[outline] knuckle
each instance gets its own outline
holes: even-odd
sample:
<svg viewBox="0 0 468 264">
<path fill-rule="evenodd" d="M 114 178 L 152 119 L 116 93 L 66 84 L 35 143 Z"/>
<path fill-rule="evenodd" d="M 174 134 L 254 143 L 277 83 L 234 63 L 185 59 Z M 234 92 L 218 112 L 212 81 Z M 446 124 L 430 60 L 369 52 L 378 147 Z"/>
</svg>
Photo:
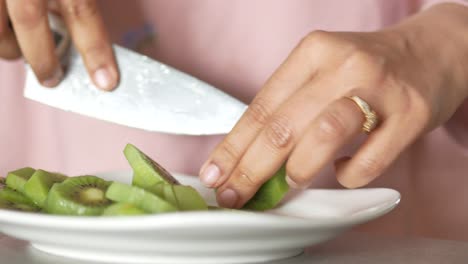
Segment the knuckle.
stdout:
<svg viewBox="0 0 468 264">
<path fill-rule="evenodd" d="M 382 79 L 381 77 L 385 76 L 386 70 L 387 60 L 384 56 L 378 55 L 373 54 L 369 52 L 358 48 L 354 48 L 352 52 L 347 56 L 342 65 L 344 67 L 350 69 L 357 70 L 355 69 L 363 70 L 367 73 L 373 75 L 371 76 L 376 76 Z"/>
<path fill-rule="evenodd" d="M 318 123 L 318 139 L 325 141 L 331 141 L 335 140 L 340 139 L 347 133 L 347 127 L 345 121 L 340 115 L 335 112 L 331 111 L 327 111 L 323 116 L 319 118 Z"/>
<path fill-rule="evenodd" d="M 301 45 L 306 46 L 314 45 L 316 43 L 324 42 L 329 40 L 331 33 L 324 31 L 320 30 L 316 30 L 309 33 L 300 41 Z"/>
<path fill-rule="evenodd" d="M 357 49 L 356 49 L 350 53 L 346 60 L 346 63 L 352 66 L 373 66 L 372 64 L 373 60 L 372 55 L 365 51 Z"/>
<path fill-rule="evenodd" d="M 250 125 L 254 125 L 256 127 L 260 127 L 266 124 L 267 120 L 269 119 L 270 113 L 267 106 L 267 100 L 260 98 L 258 98 L 255 100 L 250 104 L 246 113 L 247 120 Z"/>
<path fill-rule="evenodd" d="M 229 140 L 225 140 L 220 146 L 219 151 L 219 155 L 216 155 L 226 162 L 231 163 L 237 162 L 241 155 L 241 153 L 235 145 Z"/>
<path fill-rule="evenodd" d="M 265 130 L 265 135 L 267 140 L 270 144 L 272 146 L 276 149 L 282 149 L 288 147 L 292 143 L 293 139 L 293 134 L 294 136 L 292 125 L 289 119 L 285 117 L 281 116 L 274 116 L 269 123 Z"/>
<path fill-rule="evenodd" d="M 419 120 L 420 123 L 426 124 L 431 120 L 433 115 L 434 115 L 432 105 L 428 100 L 421 95 L 417 96 L 414 96 L 414 99 L 410 100 L 410 104 L 409 108 L 410 112 L 414 113 L 415 118 Z"/>
<path fill-rule="evenodd" d="M 358 166 L 360 167 L 360 171 L 363 173 L 363 177 L 370 178 L 371 178 L 375 177 L 379 175 L 384 171 L 385 165 L 383 162 L 378 159 L 374 158 L 366 157 L 367 158 L 362 158 L 358 160 Z"/>
<path fill-rule="evenodd" d="M 251 173 L 247 168 L 244 167 L 239 169 L 238 183 L 244 187 L 250 188 L 254 188 L 260 186 L 261 184 L 260 180 L 252 175 L 255 175 Z"/>
<path fill-rule="evenodd" d="M 94 0 L 84 0 L 70 1 L 71 0 L 67 1 L 64 10 L 65 12 L 68 17 L 74 20 L 82 20 L 87 18 L 92 17 L 97 15 L 98 11 L 97 5 L 96 5 Z"/>
<path fill-rule="evenodd" d="M 432 119 L 437 119 L 438 111 L 437 109 L 434 109 L 433 104 L 424 96 L 419 92 L 410 87 L 404 86 L 402 90 L 399 102 L 399 110 L 397 114 L 401 119 L 405 123 L 411 124 L 412 127 L 418 129 L 424 129 L 430 124 Z"/>
<path fill-rule="evenodd" d="M 306 53 L 310 53 L 317 52 L 316 49 L 317 47 L 326 45 L 330 40 L 331 39 L 331 35 L 332 33 L 324 31 L 318 30 L 310 33 L 303 37 L 299 43 L 299 44 L 297 48 L 306 52 Z"/>
<path fill-rule="evenodd" d="M 30 1 L 23 1 L 23 5 L 19 6 L 15 5 L 12 12 L 15 19 L 16 25 L 24 28 L 33 28 L 38 25 L 41 20 L 45 18 L 46 14 L 46 10 L 41 0 L 32 0 Z"/>
</svg>

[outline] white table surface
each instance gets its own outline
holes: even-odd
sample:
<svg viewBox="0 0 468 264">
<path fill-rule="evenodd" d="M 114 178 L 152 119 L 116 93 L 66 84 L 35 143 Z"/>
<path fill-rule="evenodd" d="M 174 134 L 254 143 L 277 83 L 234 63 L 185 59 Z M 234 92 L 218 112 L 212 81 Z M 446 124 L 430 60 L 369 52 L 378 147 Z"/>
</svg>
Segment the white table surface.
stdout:
<svg viewBox="0 0 468 264">
<path fill-rule="evenodd" d="M 357 263 L 364 264 L 371 263 L 386 264 L 405 263 L 437 264 L 468 263 L 468 242 L 439 240 L 422 238 L 394 237 L 353 232 L 349 232 L 335 239 L 323 244 L 313 247 L 307 248 L 303 255 L 290 259 L 272 262 L 271 264 L 307 264 L 311 263 L 316 264 L 348 264 Z M 25 242 L 19 241 L 0 234 L 0 263 L 17 264 L 83 264 L 87 262 L 52 256 L 33 249 Z"/>
</svg>

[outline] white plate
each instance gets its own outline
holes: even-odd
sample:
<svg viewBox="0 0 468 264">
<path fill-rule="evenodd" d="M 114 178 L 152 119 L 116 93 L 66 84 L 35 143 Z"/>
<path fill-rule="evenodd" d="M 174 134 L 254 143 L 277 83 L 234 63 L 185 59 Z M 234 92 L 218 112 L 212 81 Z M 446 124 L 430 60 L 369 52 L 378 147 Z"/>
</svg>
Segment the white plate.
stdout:
<svg viewBox="0 0 468 264">
<path fill-rule="evenodd" d="M 271 212 L 261 213 L 218 211 L 171 213 L 166 214 L 117 218 L 109 217 L 74 217 L 47 215 L 0 210 L 0 231 L 13 237 L 31 242 L 33 247 L 52 254 L 81 259 L 117 263 L 240 263 L 266 261 L 299 255 L 305 247 L 330 239 L 354 225 L 368 221 L 387 213 L 399 203 L 400 195 L 397 191 L 390 189 L 324 190 L 311 190 L 291 195 L 283 205 Z M 192 185 L 199 190 L 209 203 L 215 204 L 213 192 L 201 186 L 196 177 L 177 175 L 176 177 L 184 184 Z M 98 173 L 98 176 L 111 180 L 130 182 L 131 172 Z"/>
</svg>

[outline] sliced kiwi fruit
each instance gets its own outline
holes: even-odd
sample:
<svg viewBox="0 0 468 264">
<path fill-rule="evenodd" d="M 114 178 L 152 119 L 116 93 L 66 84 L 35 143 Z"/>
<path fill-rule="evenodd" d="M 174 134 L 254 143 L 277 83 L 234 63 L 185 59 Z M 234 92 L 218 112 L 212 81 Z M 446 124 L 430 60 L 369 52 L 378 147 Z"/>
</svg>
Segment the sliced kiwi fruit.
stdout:
<svg viewBox="0 0 468 264">
<path fill-rule="evenodd" d="M 124 154 L 133 170 L 134 174 L 132 184 L 141 188 L 146 188 L 161 182 L 171 184 L 179 184 L 177 180 L 167 171 L 160 165 L 145 154 L 133 145 L 127 144 L 124 150 Z"/>
<path fill-rule="evenodd" d="M 6 180 L 4 177 L 0 177 L 0 188 L 3 188 L 5 186 Z"/>
<path fill-rule="evenodd" d="M 11 189 L 24 193 L 24 186 L 27 181 L 32 175 L 35 171 L 35 169 L 29 167 L 25 167 L 14 171 L 9 172 L 6 178 L 6 183 L 7 187 L 11 188 Z"/>
<path fill-rule="evenodd" d="M 145 211 L 139 208 L 132 204 L 128 203 L 116 203 L 109 206 L 109 207 L 105 209 L 102 215 L 105 216 L 123 216 L 142 215 L 147 214 Z"/>
<path fill-rule="evenodd" d="M 140 208 L 149 213 L 155 213 L 170 212 L 177 211 L 177 207 L 163 199 L 163 198 L 142 188 L 132 186 L 117 182 L 113 182 L 108 189 L 106 193 L 106 197 L 110 200 L 117 202 L 129 203 L 134 205 Z"/>
<path fill-rule="evenodd" d="M 7 187 L 0 190 L 0 198 L 1 198 L 5 200 L 16 204 L 23 204 L 32 206 L 36 206 L 35 205 L 29 198 L 22 194 L 10 188 Z"/>
<path fill-rule="evenodd" d="M 40 210 L 41 209 L 37 207 L 33 205 L 33 206 L 27 204 L 15 203 L 5 200 L 2 198 L 0 198 L 0 209 L 4 209 L 11 210 L 29 212 L 39 212 Z"/>
<path fill-rule="evenodd" d="M 208 206 L 203 198 L 194 188 L 190 186 L 178 185 L 171 185 L 177 201 L 178 208 L 183 211 L 200 210 L 208 210 Z"/>
<path fill-rule="evenodd" d="M 263 211 L 275 208 L 282 200 L 289 190 L 289 186 L 286 180 L 286 170 L 284 164 L 277 172 L 273 177 L 263 184 L 253 197 L 244 205 L 243 209 L 254 210 L 259 211 Z"/>
<path fill-rule="evenodd" d="M 157 195 L 162 198 L 176 207 L 181 211 L 202 210 L 208 210 L 208 206 L 204 200 L 198 192 L 193 188 L 189 186 L 179 185 L 173 185 L 161 183 L 156 184 L 145 189 Z"/>
<path fill-rule="evenodd" d="M 36 212 L 40 211 L 40 208 L 34 205 L 34 203 L 25 196 L 22 194 L 12 189 L 8 188 L 4 188 L 0 189 L 0 208 L 2 209 L 6 209 L 31 212 Z"/>
<path fill-rule="evenodd" d="M 94 176 L 79 176 L 77 177 L 71 177 L 60 183 L 55 183 L 50 190 L 46 200 L 44 204 L 44 208 L 46 212 L 54 214 L 67 215 L 87 215 L 85 216 L 101 215 L 106 208 L 113 202 L 106 198 L 105 194 L 111 182 L 109 182 Z"/>
<path fill-rule="evenodd" d="M 38 206 L 42 208 L 44 204 L 50 190 L 55 183 L 59 183 L 64 181 L 68 177 L 62 174 L 48 172 L 44 170 L 38 169 L 34 173 L 29 180 L 25 183 L 24 188 L 24 194 L 34 202 Z"/>
</svg>

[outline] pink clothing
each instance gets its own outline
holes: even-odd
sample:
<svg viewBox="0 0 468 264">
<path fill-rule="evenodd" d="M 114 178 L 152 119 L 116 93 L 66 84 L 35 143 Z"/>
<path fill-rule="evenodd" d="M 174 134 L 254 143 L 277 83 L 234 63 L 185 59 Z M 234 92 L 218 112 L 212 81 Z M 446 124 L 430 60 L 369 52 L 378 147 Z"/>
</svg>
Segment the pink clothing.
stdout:
<svg viewBox="0 0 468 264">
<path fill-rule="evenodd" d="M 367 31 L 376 30 L 395 23 L 422 8 L 424 4 L 435 1 L 375 0 L 329 0 L 325 1 L 295 0 L 220 1 L 212 0 L 146 0 L 137 1 L 114 0 L 101 2 L 102 9 L 114 41 L 131 47 L 207 81 L 246 102 L 251 100 L 264 82 L 302 37 L 312 30 Z M 121 152 L 127 142 L 135 143 L 172 171 L 195 174 L 220 137 L 188 137 L 151 133 L 119 126 L 64 112 L 22 98 L 22 89 L 24 81 L 23 62 L 0 62 L 0 77 L 3 86 L 0 90 L 0 121 L 4 126 L 0 131 L 0 172 L 5 173 L 9 170 L 23 166 L 31 166 L 75 175 L 99 171 L 129 168 Z M 390 232 L 400 234 L 413 234 L 455 239 L 468 239 L 468 229 L 464 227 L 468 221 L 468 192 L 464 191 L 468 183 L 468 153 L 443 128 L 439 128 L 417 142 L 403 154 L 387 173 L 370 185 L 397 188 L 402 194 L 402 204 L 389 215 L 367 225 L 363 229 L 378 232 Z M 328 168 L 316 182 L 316 187 L 339 187 L 332 172 Z"/>
</svg>

